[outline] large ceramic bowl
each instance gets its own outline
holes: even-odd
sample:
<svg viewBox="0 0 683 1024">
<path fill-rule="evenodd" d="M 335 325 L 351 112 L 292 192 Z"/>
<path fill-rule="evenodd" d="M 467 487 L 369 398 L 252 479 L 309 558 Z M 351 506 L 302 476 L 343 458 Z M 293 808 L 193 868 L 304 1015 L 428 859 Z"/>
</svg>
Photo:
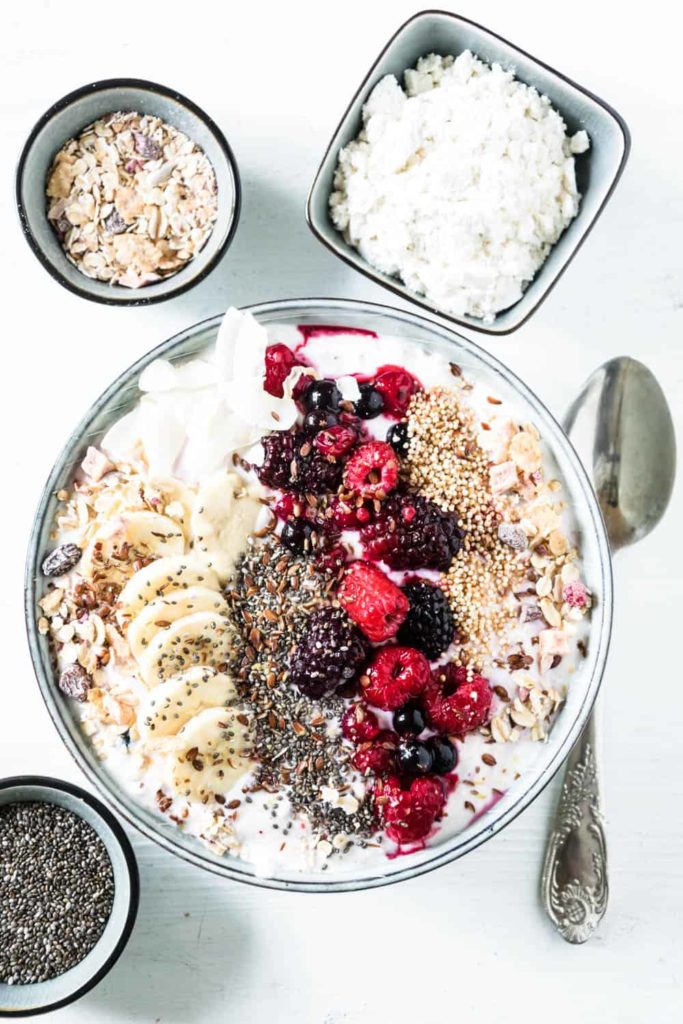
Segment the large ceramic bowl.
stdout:
<svg viewBox="0 0 683 1024">
<path fill-rule="evenodd" d="M 177 362 L 194 355 L 214 342 L 221 317 L 216 317 L 190 327 L 153 350 L 124 372 L 96 402 L 69 439 L 46 484 L 37 511 L 30 542 L 26 572 L 26 617 L 32 658 L 42 694 L 59 733 L 80 766 L 114 808 L 149 837 L 189 861 L 223 876 L 266 887 L 316 892 L 343 891 L 380 886 L 419 875 L 459 857 L 485 842 L 523 811 L 551 779 L 582 730 L 598 692 L 607 653 L 612 617 L 612 588 L 609 549 L 601 513 L 585 471 L 563 431 L 539 399 L 503 365 L 473 343 L 417 315 L 377 305 L 341 300 L 312 299 L 271 302 L 249 307 L 263 325 L 308 323 L 359 326 L 397 335 L 442 352 L 489 386 L 503 399 L 513 400 L 524 416 L 538 425 L 563 477 L 580 533 L 586 579 L 596 599 L 590 623 L 587 657 L 572 682 L 567 701 L 546 743 L 539 746 L 536 762 L 489 811 L 463 831 L 414 854 L 343 874 L 283 872 L 264 878 L 248 863 L 214 854 L 198 841 L 181 833 L 159 815 L 145 809 L 122 790 L 95 755 L 57 687 L 46 638 L 39 635 L 34 612 L 44 586 L 39 567 L 47 545 L 56 507 L 56 491 L 68 486 L 88 444 L 96 444 L 109 425 L 127 411 L 138 395 L 137 383 L 141 371 L 159 355 Z"/>
</svg>

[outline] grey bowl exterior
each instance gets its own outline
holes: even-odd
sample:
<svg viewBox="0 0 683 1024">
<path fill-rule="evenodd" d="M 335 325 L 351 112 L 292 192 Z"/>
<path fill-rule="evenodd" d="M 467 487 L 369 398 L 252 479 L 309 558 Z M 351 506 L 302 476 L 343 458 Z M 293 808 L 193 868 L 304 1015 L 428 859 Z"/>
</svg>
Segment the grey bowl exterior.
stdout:
<svg viewBox="0 0 683 1024">
<path fill-rule="evenodd" d="M 8 985 L 0 980 L 0 1017 L 20 1017 L 45 1013 L 70 1004 L 93 988 L 113 967 L 129 940 L 136 918 L 139 900 L 139 879 L 137 865 L 131 845 L 124 831 L 111 812 L 93 795 L 73 784 L 43 776 L 23 776 L 0 780 L 0 806 L 14 802 L 43 801 L 59 805 L 71 811 L 89 823 L 104 843 L 110 858 L 114 874 L 115 892 L 112 912 L 101 937 L 87 956 L 73 968 L 51 980 L 30 985 Z"/>
<path fill-rule="evenodd" d="M 16 200 L 22 231 L 33 252 L 51 276 L 66 288 L 81 297 L 109 305 L 128 306 L 149 305 L 181 294 L 200 282 L 219 262 L 231 243 L 239 220 L 241 197 L 239 174 L 233 153 L 222 132 L 201 108 L 179 93 L 157 84 L 138 79 L 112 79 L 92 83 L 70 93 L 57 102 L 40 118 L 27 139 L 19 159 L 16 175 Z M 218 216 L 211 235 L 200 252 L 176 274 L 138 290 L 89 279 L 68 260 L 46 216 L 45 182 L 52 160 L 63 144 L 97 118 L 118 110 L 135 111 L 160 117 L 186 134 L 203 149 L 215 171 L 218 189 Z"/>
<path fill-rule="evenodd" d="M 388 42 L 356 92 L 329 144 L 311 187 L 306 209 L 309 226 L 318 239 L 345 262 L 401 297 L 452 322 L 483 333 L 504 335 L 516 330 L 532 315 L 554 286 L 590 232 L 621 176 L 630 150 L 630 136 L 625 122 L 609 105 L 563 75 L 487 29 L 465 18 L 447 12 L 428 10 L 417 14 L 404 24 Z M 445 312 L 404 286 L 398 279 L 376 270 L 337 231 L 329 216 L 328 203 L 339 151 L 357 136 L 362 126 L 362 108 L 374 86 L 384 75 L 393 74 L 402 82 L 403 72 L 414 65 L 421 56 L 434 52 L 441 55 L 457 55 L 467 49 L 489 63 L 496 63 L 513 70 L 518 79 L 547 95 L 562 115 L 571 134 L 585 128 L 591 139 L 591 150 L 576 158 L 576 177 L 582 199 L 578 215 L 563 234 L 518 302 L 498 315 L 492 325 L 467 315 L 456 317 Z"/>
<path fill-rule="evenodd" d="M 597 695 L 608 650 L 612 616 L 612 585 L 610 553 L 601 513 L 588 477 L 564 432 L 541 402 L 510 370 L 474 343 L 419 315 L 373 304 L 335 299 L 293 299 L 247 307 L 262 324 L 341 324 L 383 331 L 444 351 L 448 358 L 490 385 L 500 397 L 523 403 L 527 419 L 536 421 L 557 462 L 572 500 L 580 532 L 589 586 L 596 598 L 583 671 L 539 756 L 537 767 L 519 780 L 494 807 L 463 832 L 411 856 L 398 858 L 377 869 L 333 876 L 316 873 L 281 872 L 264 878 L 250 865 L 233 858 L 219 856 L 138 803 L 119 786 L 93 752 L 69 708 L 69 703 L 57 689 L 48 643 L 37 629 L 36 604 L 45 586 L 40 571 L 57 505 L 56 491 L 69 485 L 88 445 L 96 443 L 111 423 L 125 413 L 138 396 L 137 381 L 142 370 L 158 356 L 182 361 L 214 343 L 221 315 L 193 326 L 158 346 L 125 371 L 98 399 L 70 437 L 47 481 L 37 509 L 29 544 L 25 580 L 25 613 L 31 655 L 41 693 L 57 730 L 78 764 L 117 812 L 166 849 L 200 866 L 226 877 L 269 888 L 314 892 L 338 892 L 381 886 L 423 874 L 476 848 L 516 817 L 550 781 L 581 732 Z"/>
</svg>

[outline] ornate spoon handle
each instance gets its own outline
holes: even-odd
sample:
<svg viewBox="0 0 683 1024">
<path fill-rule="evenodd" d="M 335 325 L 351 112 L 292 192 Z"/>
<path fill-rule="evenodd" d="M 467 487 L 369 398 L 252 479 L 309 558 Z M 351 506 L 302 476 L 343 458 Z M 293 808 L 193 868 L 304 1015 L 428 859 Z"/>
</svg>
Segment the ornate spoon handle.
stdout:
<svg viewBox="0 0 683 1024">
<path fill-rule="evenodd" d="M 547 846 L 542 876 L 542 897 L 549 916 L 564 939 L 573 944 L 583 943 L 590 938 L 606 911 L 608 898 L 607 855 L 595 751 L 595 725 L 593 713 L 569 757 L 555 821 Z"/>
</svg>

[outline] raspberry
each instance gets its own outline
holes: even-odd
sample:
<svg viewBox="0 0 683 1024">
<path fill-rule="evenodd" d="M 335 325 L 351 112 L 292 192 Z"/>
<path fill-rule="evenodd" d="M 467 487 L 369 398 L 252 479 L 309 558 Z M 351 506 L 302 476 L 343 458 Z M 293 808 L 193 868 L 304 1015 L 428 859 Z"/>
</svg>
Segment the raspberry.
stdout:
<svg viewBox="0 0 683 1024">
<path fill-rule="evenodd" d="M 463 536 L 456 513 L 443 511 L 434 503 L 419 495 L 403 495 L 391 495 L 383 504 L 375 520 L 361 531 L 361 537 L 366 555 L 373 560 L 384 560 L 392 569 L 408 569 L 431 568 L 446 572 L 460 547 Z"/>
<path fill-rule="evenodd" d="M 443 591 L 437 586 L 425 580 L 415 580 L 404 585 L 402 589 L 410 604 L 410 609 L 397 635 L 398 640 L 403 644 L 413 646 L 431 660 L 437 659 L 451 644 L 455 635 L 455 623 L 450 605 Z"/>
<path fill-rule="evenodd" d="M 439 781 L 431 777 L 414 779 L 407 789 L 402 788 L 400 780 L 395 776 L 390 776 L 384 780 L 380 779 L 375 785 L 374 798 L 378 816 L 384 826 L 387 837 L 398 843 L 413 842 L 424 838 L 430 833 L 435 821 L 442 811 L 445 803 L 444 791 Z"/>
<path fill-rule="evenodd" d="M 347 461 L 344 471 L 344 483 L 347 488 L 367 498 L 383 498 L 397 486 L 399 474 L 399 464 L 397 456 L 389 444 L 382 441 L 370 441 L 360 446 Z"/>
<path fill-rule="evenodd" d="M 388 730 L 381 730 L 373 741 L 361 744 L 356 751 L 352 759 L 352 763 L 357 770 L 365 775 L 371 773 L 377 775 L 384 775 L 395 771 L 396 751 L 398 740 L 394 733 Z"/>
<path fill-rule="evenodd" d="M 432 674 L 431 679 L 423 695 L 423 702 L 429 721 L 434 728 L 442 732 L 461 736 L 477 728 L 486 722 L 491 705 L 492 695 L 488 680 L 475 673 L 468 682 L 466 667 L 450 664 L 436 669 Z"/>
<path fill-rule="evenodd" d="M 334 573 L 338 572 L 346 562 L 348 557 L 348 551 L 343 545 L 337 544 L 321 553 L 317 559 L 317 564 L 322 570 Z"/>
<path fill-rule="evenodd" d="M 353 503 L 334 497 L 329 504 L 330 514 L 329 519 L 338 530 L 359 530 L 371 520 L 372 516 L 370 510 L 363 505 L 357 506 Z"/>
<path fill-rule="evenodd" d="M 330 607 L 324 607 L 312 613 L 307 621 L 304 633 L 290 661 L 289 670 L 291 682 L 309 697 L 320 698 L 347 684 L 359 675 L 369 655 L 369 646 L 364 636 L 341 610 Z"/>
<path fill-rule="evenodd" d="M 341 728 L 343 736 L 347 739 L 356 744 L 364 743 L 374 740 L 380 732 L 380 727 L 376 715 L 359 700 L 348 707 L 341 718 Z"/>
<path fill-rule="evenodd" d="M 381 642 L 395 636 L 409 609 L 408 601 L 399 588 L 380 570 L 364 562 L 355 562 L 350 567 L 341 583 L 338 594 L 340 603 L 350 617 L 363 631 L 368 638 L 374 642 Z"/>
<path fill-rule="evenodd" d="M 350 427 L 339 424 L 322 430 L 316 434 L 313 440 L 313 445 L 323 455 L 337 458 L 347 453 L 357 443 L 357 433 Z"/>
<path fill-rule="evenodd" d="M 388 366 L 382 370 L 374 381 L 374 385 L 384 399 L 384 412 L 389 415 L 404 417 L 407 413 L 412 395 L 421 390 L 421 386 L 418 380 L 402 367 L 394 366 Z"/>
<path fill-rule="evenodd" d="M 430 673 L 428 660 L 418 651 L 409 647 L 394 646 L 383 648 L 377 652 L 362 681 L 365 699 L 371 704 L 385 710 L 393 710 L 400 707 L 411 699 L 420 696 L 429 682 Z"/>
<path fill-rule="evenodd" d="M 264 459 L 262 465 L 256 468 L 257 474 L 262 483 L 274 488 L 305 493 L 319 494 L 337 490 L 341 480 L 342 468 L 340 463 L 330 461 L 312 448 L 304 433 L 297 430 L 291 431 L 275 431 L 260 440 L 264 450 Z"/>
<path fill-rule="evenodd" d="M 284 493 L 277 501 L 273 507 L 273 510 L 278 518 L 285 522 L 291 518 L 297 518 L 302 516 L 309 519 L 309 508 L 299 495 L 288 493 Z"/>
<path fill-rule="evenodd" d="M 265 353 L 265 371 L 264 390 L 273 396 L 284 397 L 284 382 L 294 366 L 301 364 L 295 354 L 284 344 L 274 344 L 267 347 Z"/>
</svg>

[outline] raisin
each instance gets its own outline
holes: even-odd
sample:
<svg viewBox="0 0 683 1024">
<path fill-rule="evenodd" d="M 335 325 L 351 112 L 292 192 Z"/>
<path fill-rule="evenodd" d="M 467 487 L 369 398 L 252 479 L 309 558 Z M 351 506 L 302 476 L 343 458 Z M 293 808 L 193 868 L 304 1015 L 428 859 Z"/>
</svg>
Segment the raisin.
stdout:
<svg viewBox="0 0 683 1024">
<path fill-rule="evenodd" d="M 66 667 L 62 672 L 59 679 L 59 688 L 67 697 L 80 702 L 85 702 L 88 692 L 92 685 L 92 679 L 85 669 L 79 663 L 75 663 Z"/>
<path fill-rule="evenodd" d="M 115 207 L 110 214 L 105 218 L 104 223 L 105 228 L 108 233 L 114 235 L 122 233 L 126 231 L 127 226 L 125 221 L 122 217 L 118 210 Z"/>
<path fill-rule="evenodd" d="M 42 564 L 42 573 L 47 577 L 58 577 L 64 575 L 72 570 L 78 563 L 82 555 L 82 550 L 75 544 L 68 543 L 61 546 L 52 551 L 44 560 Z"/>
<path fill-rule="evenodd" d="M 162 150 L 159 144 L 152 138 L 142 133 L 134 133 L 134 144 L 136 152 L 145 159 L 156 160 L 162 156 Z"/>
</svg>

